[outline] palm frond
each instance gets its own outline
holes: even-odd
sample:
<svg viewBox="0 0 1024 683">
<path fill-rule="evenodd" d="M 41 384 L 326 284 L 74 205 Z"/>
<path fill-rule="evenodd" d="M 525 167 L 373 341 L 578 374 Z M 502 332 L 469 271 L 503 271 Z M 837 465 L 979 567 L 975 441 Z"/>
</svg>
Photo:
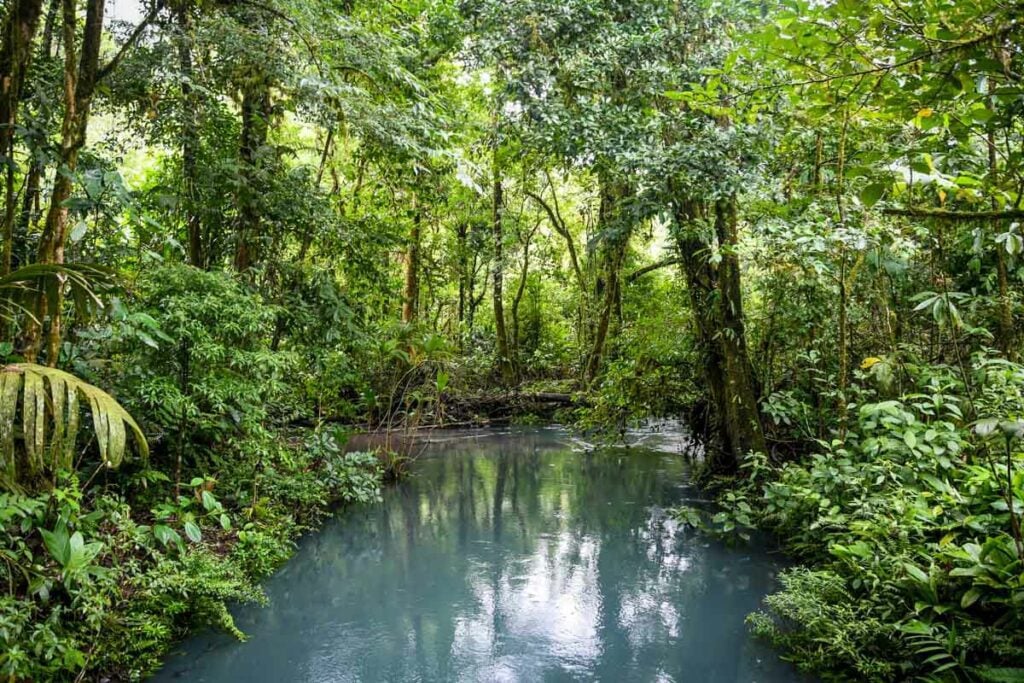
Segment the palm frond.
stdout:
<svg viewBox="0 0 1024 683">
<path fill-rule="evenodd" d="M 102 308 L 102 300 L 96 293 L 113 287 L 115 279 L 112 269 L 90 264 L 32 264 L 20 268 L 0 278 L 0 318 L 10 319 L 20 314 L 34 318 L 33 309 L 40 294 L 44 293 L 51 302 L 57 300 L 57 291 L 65 286 L 79 315 L 86 318 L 93 312 Z"/>
<path fill-rule="evenodd" d="M 148 457 L 148 444 L 139 426 L 127 411 L 112 397 L 102 390 L 64 371 L 31 363 L 14 363 L 0 369 L 0 480 L 11 482 L 72 466 L 76 439 L 80 421 L 80 402 L 88 402 L 102 462 L 111 467 L 119 465 L 124 459 L 128 431 L 132 433 L 137 451 L 142 458 Z M 23 453 L 16 453 L 16 420 L 19 402 L 21 406 Z"/>
</svg>

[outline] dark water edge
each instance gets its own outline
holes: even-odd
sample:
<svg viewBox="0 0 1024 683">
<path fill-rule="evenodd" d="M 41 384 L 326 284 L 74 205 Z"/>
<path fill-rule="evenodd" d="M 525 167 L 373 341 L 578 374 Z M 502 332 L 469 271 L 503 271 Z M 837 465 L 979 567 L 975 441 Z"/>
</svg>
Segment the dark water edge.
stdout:
<svg viewBox="0 0 1024 683">
<path fill-rule="evenodd" d="M 420 452 L 408 478 L 385 490 L 383 504 L 344 512 L 302 541 L 291 561 L 266 583 L 269 607 L 239 606 L 234 611 L 238 626 L 250 637 L 244 644 L 212 631 L 187 640 L 172 654 L 153 681 L 664 681 L 777 683 L 804 680 L 771 649 L 751 638 L 743 620 L 775 586 L 782 559 L 759 547 L 731 548 L 679 526 L 665 514 L 672 505 L 700 500 L 700 494 L 688 481 L 688 467 L 680 452 L 693 446 L 686 431 L 673 424 L 629 435 L 630 448 L 595 448 L 558 428 L 515 428 L 434 432 Z"/>
</svg>

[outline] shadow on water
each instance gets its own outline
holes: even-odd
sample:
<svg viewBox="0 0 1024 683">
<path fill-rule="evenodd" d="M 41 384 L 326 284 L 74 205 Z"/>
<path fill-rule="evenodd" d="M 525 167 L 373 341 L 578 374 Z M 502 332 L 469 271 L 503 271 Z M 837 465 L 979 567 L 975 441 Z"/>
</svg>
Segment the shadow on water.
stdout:
<svg viewBox="0 0 1024 683">
<path fill-rule="evenodd" d="M 685 461 L 676 453 L 686 434 L 668 432 L 633 448 L 587 451 L 560 429 L 515 428 L 510 430 L 436 433 L 408 479 L 386 490 L 384 504 L 346 512 L 303 541 L 289 564 L 266 584 L 270 607 L 238 607 L 237 623 L 251 638 L 243 644 L 219 634 L 202 634 L 183 644 L 156 677 L 156 681 L 612 681 L 775 682 L 800 680 L 790 667 L 749 636 L 743 619 L 774 586 L 779 561 L 755 549 L 730 549 L 685 530 L 666 517 L 665 509 L 696 494 L 687 483 Z"/>
</svg>

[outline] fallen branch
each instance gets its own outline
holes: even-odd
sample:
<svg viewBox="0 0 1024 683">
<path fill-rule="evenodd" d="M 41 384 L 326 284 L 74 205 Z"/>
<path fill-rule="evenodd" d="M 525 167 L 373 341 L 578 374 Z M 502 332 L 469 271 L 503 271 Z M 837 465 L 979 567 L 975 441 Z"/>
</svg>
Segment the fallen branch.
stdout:
<svg viewBox="0 0 1024 683">
<path fill-rule="evenodd" d="M 881 210 L 884 215 L 926 218 L 934 218 L 953 221 L 991 220 L 1010 219 L 1024 219 L 1024 210 L 1019 209 L 978 211 L 953 211 L 942 209 L 928 209 L 922 208 L 898 209 L 893 208 Z"/>
</svg>

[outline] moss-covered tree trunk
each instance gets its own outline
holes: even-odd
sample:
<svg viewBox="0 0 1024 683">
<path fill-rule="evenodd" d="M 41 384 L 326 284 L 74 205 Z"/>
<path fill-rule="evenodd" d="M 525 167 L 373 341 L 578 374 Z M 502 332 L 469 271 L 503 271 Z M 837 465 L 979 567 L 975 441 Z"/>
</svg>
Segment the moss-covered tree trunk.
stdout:
<svg viewBox="0 0 1024 683">
<path fill-rule="evenodd" d="M 742 303 L 740 265 L 735 249 L 738 240 L 734 199 L 723 199 L 712 204 L 688 200 L 681 201 L 675 209 L 675 235 L 689 295 L 713 418 L 713 436 L 717 438 L 719 447 L 708 450 L 708 463 L 712 470 L 719 472 L 735 471 L 742 457 L 750 451 L 765 451 L 765 443 L 757 403 L 756 385 L 747 347 Z M 712 246 L 717 241 L 720 257 L 717 266 L 710 259 Z"/>
<path fill-rule="evenodd" d="M 513 373 L 512 361 L 510 355 L 509 342 L 504 309 L 503 293 L 504 241 L 503 219 L 504 205 L 503 186 L 496 149 L 494 157 L 492 207 L 492 234 L 494 246 L 493 279 L 492 299 L 497 343 L 497 359 L 502 378 L 507 383 L 511 382 Z"/>
<path fill-rule="evenodd" d="M 596 299 L 601 302 L 601 308 L 593 334 L 593 340 L 584 371 L 584 380 L 588 383 L 596 378 L 603 364 L 613 315 L 617 308 L 621 293 L 621 271 L 624 263 L 630 236 L 630 227 L 620 216 L 621 202 L 628 192 L 625 188 L 608 183 L 602 183 L 599 217 L 599 229 L 603 239 L 601 271 L 597 284 Z"/>
<path fill-rule="evenodd" d="M 37 261 L 42 264 L 63 264 L 67 234 L 68 212 L 66 203 L 73 191 L 73 174 L 77 168 L 79 153 L 85 143 L 92 100 L 99 76 L 99 56 L 103 32 L 104 0 L 89 0 L 86 7 L 86 18 L 81 44 L 80 57 L 76 58 L 77 4 L 75 0 L 62 0 L 62 30 L 65 59 L 64 68 L 64 107 L 58 165 L 45 222 L 38 249 Z M 42 322 L 48 318 L 50 323 L 47 338 L 47 361 L 52 366 L 56 364 L 62 332 L 61 323 L 62 292 L 59 288 L 53 291 L 39 293 L 34 320 L 27 320 L 22 346 L 23 354 L 27 360 L 34 361 L 39 355 L 42 345 Z"/>
</svg>

